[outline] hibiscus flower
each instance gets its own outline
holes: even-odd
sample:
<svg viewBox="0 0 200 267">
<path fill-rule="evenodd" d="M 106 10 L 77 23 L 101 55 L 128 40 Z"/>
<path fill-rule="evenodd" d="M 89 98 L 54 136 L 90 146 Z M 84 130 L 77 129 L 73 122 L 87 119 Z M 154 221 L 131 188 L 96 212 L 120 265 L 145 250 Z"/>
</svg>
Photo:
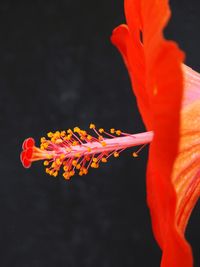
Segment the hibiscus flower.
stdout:
<svg viewBox="0 0 200 267">
<path fill-rule="evenodd" d="M 200 106 L 200 74 L 183 64 L 184 55 L 175 42 L 166 40 L 163 35 L 163 30 L 169 20 L 170 12 L 167 0 L 125 0 L 125 12 L 127 23 L 119 26 L 113 32 L 111 39 L 121 53 L 129 73 L 133 89 L 137 99 L 138 107 L 148 132 L 132 135 L 111 128 L 107 133 L 103 128 L 97 129 L 94 124 L 90 124 L 90 129 L 95 132 L 95 136 L 77 127 L 65 131 L 48 132 L 48 138 L 42 137 L 40 148 L 36 147 L 34 139 L 30 138 L 25 140 L 22 147 L 21 160 L 24 167 L 29 168 L 34 161 L 43 160 L 48 174 L 57 176 L 62 165 L 64 171 L 63 175 L 65 179 L 69 179 L 78 171 L 79 175 L 87 174 L 89 167 L 98 168 L 100 162 L 106 163 L 110 156 L 118 157 L 123 150 L 132 146 L 143 145 L 132 155 L 136 157 L 145 144 L 150 143 L 147 171 L 147 199 L 151 214 L 153 231 L 156 239 L 163 252 L 161 264 L 162 267 L 191 267 L 193 263 L 192 251 L 184 236 L 185 230 L 192 211 L 200 196 L 200 118 L 199 114 Z"/>
<path fill-rule="evenodd" d="M 154 132 L 154 138 L 150 145 L 147 172 L 147 199 L 150 210 L 154 235 L 159 245 L 163 252 L 161 264 L 162 267 L 191 267 L 193 262 L 191 248 L 185 239 L 184 234 L 190 215 L 200 195 L 200 118 L 199 114 L 200 108 L 200 75 L 187 66 L 183 65 L 184 53 L 180 50 L 175 42 L 166 40 L 163 35 L 163 30 L 169 19 L 170 15 L 170 11 L 167 0 L 125 0 L 125 12 L 127 25 L 121 25 L 114 30 L 111 39 L 121 53 L 130 75 L 132 86 L 137 99 L 138 106 L 147 130 Z"/>
</svg>

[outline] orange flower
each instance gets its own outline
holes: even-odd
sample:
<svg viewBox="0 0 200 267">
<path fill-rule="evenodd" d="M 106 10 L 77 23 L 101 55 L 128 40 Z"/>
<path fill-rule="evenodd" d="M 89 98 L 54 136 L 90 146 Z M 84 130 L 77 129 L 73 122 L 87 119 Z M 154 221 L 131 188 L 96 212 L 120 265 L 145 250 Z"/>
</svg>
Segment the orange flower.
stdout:
<svg viewBox="0 0 200 267">
<path fill-rule="evenodd" d="M 129 72 L 133 89 L 137 99 L 138 106 L 147 130 L 154 132 L 154 137 L 150 146 L 147 173 L 147 199 L 151 214 L 153 230 L 156 239 L 163 252 L 161 264 L 162 267 L 191 267 L 193 263 L 191 248 L 185 239 L 184 234 L 190 215 L 200 195 L 200 118 L 199 114 L 200 106 L 200 75 L 182 63 L 184 59 L 184 55 L 175 42 L 166 40 L 163 36 L 163 30 L 169 19 L 170 15 L 170 11 L 167 0 L 125 0 L 125 12 L 127 25 L 121 25 L 114 30 L 111 39 L 121 53 Z"/>
</svg>

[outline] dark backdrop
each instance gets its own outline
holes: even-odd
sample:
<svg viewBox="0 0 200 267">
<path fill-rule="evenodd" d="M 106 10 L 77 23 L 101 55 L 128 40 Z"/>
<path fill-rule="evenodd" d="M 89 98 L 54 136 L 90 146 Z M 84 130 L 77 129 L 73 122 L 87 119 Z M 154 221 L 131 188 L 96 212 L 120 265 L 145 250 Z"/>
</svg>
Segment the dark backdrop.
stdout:
<svg viewBox="0 0 200 267">
<path fill-rule="evenodd" d="M 123 0 L 103 0 L 99 1 L 89 0 L 71 0 L 49 1 L 0 1 L 0 129 L 1 142 L 0 165 L 1 176 L 0 183 L 0 228 L 0 267 L 36 267 L 57 266 L 80 267 L 85 266 L 100 267 L 159 266 L 161 254 L 152 236 L 149 214 L 145 200 L 145 175 L 147 156 L 147 150 L 143 150 L 139 159 L 132 159 L 130 151 L 124 152 L 119 159 L 110 159 L 108 163 L 97 170 L 93 170 L 85 177 L 76 176 L 69 182 L 64 181 L 62 177 L 54 178 L 47 176 L 41 163 L 35 164 L 29 171 L 23 168 L 19 160 L 22 142 L 27 137 L 32 136 L 37 140 L 50 130 L 64 129 L 78 125 L 87 129 L 90 122 L 94 122 L 100 127 L 106 128 L 115 127 L 133 133 L 144 130 L 131 89 L 126 69 L 118 52 L 110 43 L 109 38 L 113 28 L 124 21 Z M 187 53 L 186 63 L 200 72 L 199 57 L 199 0 L 182 1 L 172 0 L 171 4 L 173 11 L 173 17 L 166 31 L 166 36 L 176 40 Z M 193 247 L 196 260 L 196 266 L 200 266 L 199 251 L 200 236 L 199 225 L 199 206 L 192 215 L 187 231 L 187 236 Z"/>
</svg>

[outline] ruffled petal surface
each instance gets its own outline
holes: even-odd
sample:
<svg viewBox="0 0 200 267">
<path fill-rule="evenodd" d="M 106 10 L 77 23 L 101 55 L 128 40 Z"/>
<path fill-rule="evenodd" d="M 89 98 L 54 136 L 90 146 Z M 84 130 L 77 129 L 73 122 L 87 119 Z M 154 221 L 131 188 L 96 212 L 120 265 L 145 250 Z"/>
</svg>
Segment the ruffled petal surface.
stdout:
<svg viewBox="0 0 200 267">
<path fill-rule="evenodd" d="M 192 267 L 193 261 L 191 249 L 184 237 L 184 233 L 189 217 L 194 206 L 199 197 L 199 177 L 200 173 L 199 144 L 200 120 L 197 115 L 200 107 L 199 75 L 188 67 L 182 64 L 184 59 L 184 55 L 175 42 L 166 40 L 163 36 L 163 30 L 169 19 L 170 15 L 170 11 L 167 0 L 125 0 L 125 12 L 127 24 L 118 26 L 113 32 L 111 39 L 114 45 L 118 48 L 122 55 L 129 72 L 133 89 L 137 99 L 138 106 L 145 124 L 147 130 L 153 130 L 155 135 L 150 147 L 147 174 L 147 192 L 148 204 L 150 209 L 153 229 L 155 237 L 163 252 L 161 267 Z"/>
<path fill-rule="evenodd" d="M 196 72 L 190 68 L 184 65 L 183 67 L 184 79 L 184 95 L 182 105 L 183 107 L 181 111 L 180 137 L 178 154 L 175 162 L 173 172 L 172 179 L 177 196 L 178 194 L 178 199 L 176 207 L 176 221 L 179 229 L 184 232 L 188 222 L 191 213 L 195 205 L 199 198 L 200 194 L 200 114 L 200 74 Z"/>
</svg>

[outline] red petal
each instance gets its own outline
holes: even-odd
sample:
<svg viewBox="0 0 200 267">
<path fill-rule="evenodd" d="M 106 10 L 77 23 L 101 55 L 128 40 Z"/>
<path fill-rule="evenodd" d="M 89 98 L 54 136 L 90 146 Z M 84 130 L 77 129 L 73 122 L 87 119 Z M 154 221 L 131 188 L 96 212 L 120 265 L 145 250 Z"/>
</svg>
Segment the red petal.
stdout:
<svg viewBox="0 0 200 267">
<path fill-rule="evenodd" d="M 128 70 L 131 79 L 132 87 L 136 96 L 138 106 L 144 122 L 147 129 L 152 131 L 152 120 L 151 113 L 149 105 L 149 101 L 147 93 L 145 89 L 145 75 L 144 54 L 143 47 L 139 39 L 140 32 L 138 27 L 137 31 L 135 31 L 139 34 L 132 34 L 131 33 L 126 25 L 121 25 L 115 29 L 112 34 L 111 39 L 112 43 L 118 48 L 121 53 Z"/>
<path fill-rule="evenodd" d="M 192 266 L 192 257 L 191 250 L 184 238 L 184 234 L 178 227 L 176 223 L 176 208 L 177 202 L 175 189 L 172 183 L 172 172 L 174 163 L 178 152 L 180 121 L 180 114 L 183 91 L 183 78 L 181 66 L 184 56 L 175 43 L 170 41 L 166 41 L 163 37 L 163 29 L 169 19 L 170 13 L 167 0 L 145 0 L 141 1 L 137 0 L 125 0 L 125 11 L 128 27 L 123 25 L 115 29 L 113 33 L 112 40 L 122 54 L 129 72 L 135 94 L 137 98 L 139 108 L 145 124 L 148 130 L 153 129 L 155 136 L 150 148 L 147 176 L 147 187 L 148 203 L 150 208 L 154 233 L 157 240 L 163 251 L 162 267 L 174 266 L 175 262 L 177 267 L 188 267 Z M 140 31 L 142 31 L 143 37 L 143 45 L 140 40 Z"/>
</svg>

